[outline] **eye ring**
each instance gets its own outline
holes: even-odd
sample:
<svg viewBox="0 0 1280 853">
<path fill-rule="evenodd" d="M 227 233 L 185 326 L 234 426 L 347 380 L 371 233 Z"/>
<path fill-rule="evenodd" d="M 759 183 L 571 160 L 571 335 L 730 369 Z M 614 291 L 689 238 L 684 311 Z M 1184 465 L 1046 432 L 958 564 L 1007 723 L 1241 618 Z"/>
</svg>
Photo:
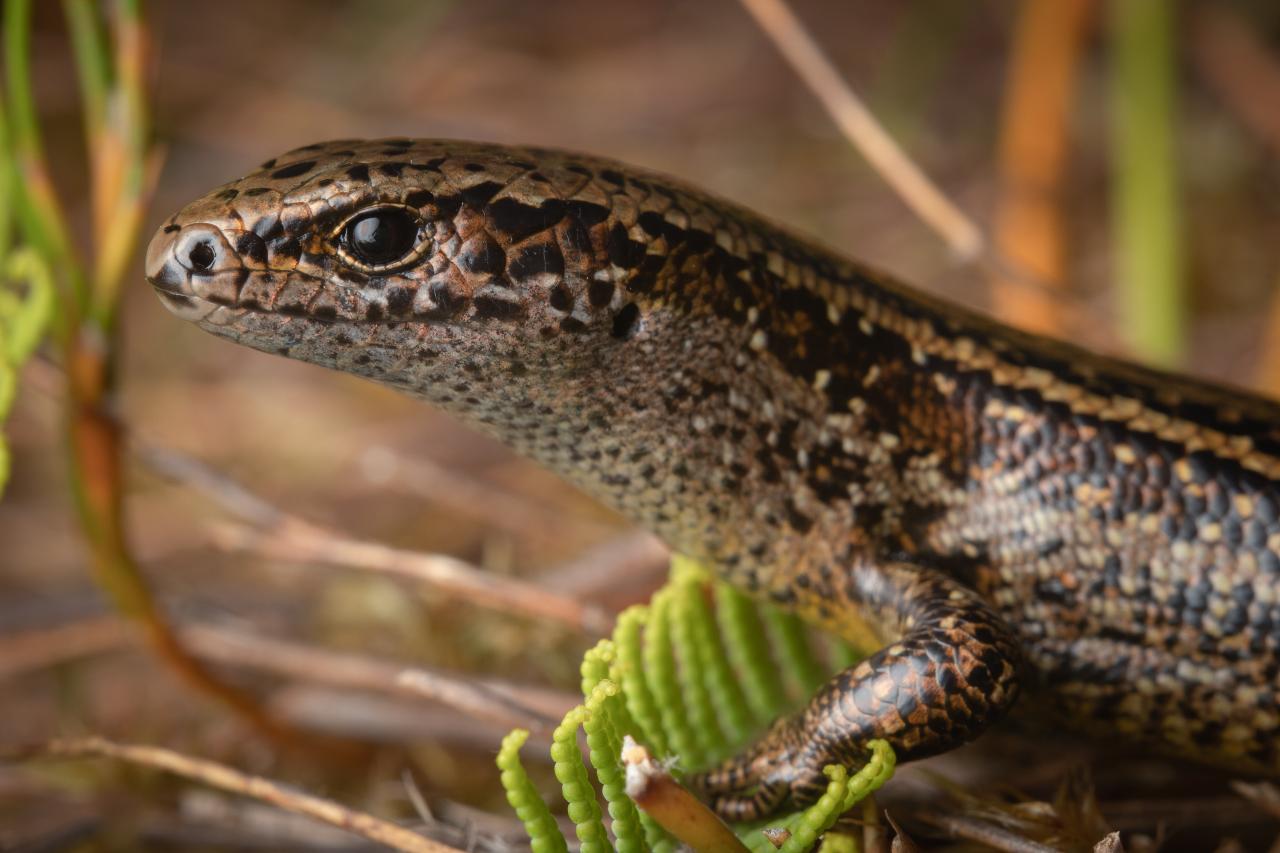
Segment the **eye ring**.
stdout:
<svg viewBox="0 0 1280 853">
<path fill-rule="evenodd" d="M 360 209 L 344 220 L 331 234 L 339 257 L 348 266 L 366 273 L 381 273 L 399 269 L 412 263 L 425 253 L 428 242 L 425 238 L 424 225 L 416 210 L 403 205 L 391 204 L 380 204 Z"/>
</svg>

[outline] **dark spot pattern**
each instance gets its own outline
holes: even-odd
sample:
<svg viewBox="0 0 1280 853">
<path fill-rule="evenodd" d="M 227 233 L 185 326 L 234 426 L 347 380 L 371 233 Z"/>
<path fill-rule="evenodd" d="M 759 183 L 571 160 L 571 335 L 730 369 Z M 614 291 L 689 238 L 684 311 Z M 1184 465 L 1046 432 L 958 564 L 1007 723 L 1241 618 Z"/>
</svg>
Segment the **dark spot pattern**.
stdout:
<svg viewBox="0 0 1280 853">
<path fill-rule="evenodd" d="M 301 176 L 311 171 L 316 166 L 315 161 L 301 161 L 281 168 L 271 173 L 271 177 L 278 180 Z"/>
</svg>

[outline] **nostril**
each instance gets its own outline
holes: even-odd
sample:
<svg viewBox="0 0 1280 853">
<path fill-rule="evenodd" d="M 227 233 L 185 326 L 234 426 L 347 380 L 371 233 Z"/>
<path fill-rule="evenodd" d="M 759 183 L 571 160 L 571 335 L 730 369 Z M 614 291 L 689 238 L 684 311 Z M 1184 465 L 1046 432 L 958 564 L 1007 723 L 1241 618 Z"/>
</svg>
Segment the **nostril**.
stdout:
<svg viewBox="0 0 1280 853">
<path fill-rule="evenodd" d="M 188 259 L 193 270 L 207 272 L 212 269 L 216 260 L 216 251 L 209 240 L 201 240 L 193 245 L 188 252 Z"/>
</svg>

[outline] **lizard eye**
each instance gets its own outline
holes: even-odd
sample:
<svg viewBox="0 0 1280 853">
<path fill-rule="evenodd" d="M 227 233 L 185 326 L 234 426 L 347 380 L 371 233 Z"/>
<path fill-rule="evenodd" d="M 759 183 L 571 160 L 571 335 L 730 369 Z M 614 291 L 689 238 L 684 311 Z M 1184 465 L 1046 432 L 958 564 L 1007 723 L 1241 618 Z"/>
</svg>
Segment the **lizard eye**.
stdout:
<svg viewBox="0 0 1280 853">
<path fill-rule="evenodd" d="M 357 268 L 370 272 L 382 272 L 413 260 L 420 242 L 421 222 L 407 209 L 399 207 L 379 207 L 362 211 L 346 221 L 339 231 L 339 248 L 344 260 Z"/>
</svg>

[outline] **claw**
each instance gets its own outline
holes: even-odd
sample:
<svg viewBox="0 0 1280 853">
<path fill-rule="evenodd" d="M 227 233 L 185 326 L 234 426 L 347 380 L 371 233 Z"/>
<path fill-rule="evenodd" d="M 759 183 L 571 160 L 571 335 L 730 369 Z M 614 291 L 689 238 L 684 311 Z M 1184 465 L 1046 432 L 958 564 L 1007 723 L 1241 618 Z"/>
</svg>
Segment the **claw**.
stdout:
<svg viewBox="0 0 1280 853">
<path fill-rule="evenodd" d="M 712 801 L 712 807 L 724 820 L 732 822 L 749 822 L 763 819 L 778 810 L 788 793 L 788 788 L 784 783 L 778 781 L 773 783 L 760 785 L 753 794 L 728 795 L 715 797 Z"/>
<path fill-rule="evenodd" d="M 802 716 L 777 720 L 767 733 L 742 753 L 727 760 L 717 767 L 691 777 L 689 783 L 706 798 L 718 814 L 729 821 L 751 821 L 764 818 L 777 811 L 788 800 L 797 807 L 807 806 L 821 795 L 826 786 L 823 768 L 829 761 L 806 734 Z"/>
</svg>

